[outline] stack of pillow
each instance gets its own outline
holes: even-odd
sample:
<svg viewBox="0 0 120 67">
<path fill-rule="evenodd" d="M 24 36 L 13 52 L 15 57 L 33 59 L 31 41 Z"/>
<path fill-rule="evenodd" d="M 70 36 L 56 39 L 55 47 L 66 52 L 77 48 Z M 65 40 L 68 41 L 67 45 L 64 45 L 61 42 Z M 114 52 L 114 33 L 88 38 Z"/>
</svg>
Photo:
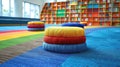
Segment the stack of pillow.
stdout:
<svg viewBox="0 0 120 67">
<path fill-rule="evenodd" d="M 30 21 L 32 22 L 28 22 L 28 26 L 27 24 L 28 30 L 33 31 L 35 31 L 44 30 L 45 24 L 44 26 L 44 22 L 38 21 Z"/>
<path fill-rule="evenodd" d="M 56 52 L 68 53 L 75 52 L 80 52 L 86 50 L 87 47 L 85 41 L 86 43 L 86 37 L 85 36 L 84 29 L 83 28 L 75 27 L 50 27 L 45 30 L 45 35 L 43 45 L 42 45 L 45 50 Z"/>
</svg>

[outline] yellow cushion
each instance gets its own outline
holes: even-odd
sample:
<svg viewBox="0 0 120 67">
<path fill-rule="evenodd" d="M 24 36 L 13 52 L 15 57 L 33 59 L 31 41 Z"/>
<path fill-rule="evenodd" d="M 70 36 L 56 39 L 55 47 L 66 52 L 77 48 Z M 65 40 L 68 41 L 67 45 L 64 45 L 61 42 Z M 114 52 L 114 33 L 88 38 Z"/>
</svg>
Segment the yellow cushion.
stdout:
<svg viewBox="0 0 120 67">
<path fill-rule="evenodd" d="M 79 22 L 82 24 L 87 24 L 87 22 Z"/>
<path fill-rule="evenodd" d="M 73 37 L 84 36 L 85 34 L 84 33 L 84 29 L 83 28 L 75 27 L 50 27 L 46 29 L 45 32 L 45 36 L 50 36 L 63 37 Z"/>
<path fill-rule="evenodd" d="M 32 21 L 27 23 L 29 24 L 27 25 L 32 24 L 44 24 L 44 22 L 38 21 Z"/>
</svg>

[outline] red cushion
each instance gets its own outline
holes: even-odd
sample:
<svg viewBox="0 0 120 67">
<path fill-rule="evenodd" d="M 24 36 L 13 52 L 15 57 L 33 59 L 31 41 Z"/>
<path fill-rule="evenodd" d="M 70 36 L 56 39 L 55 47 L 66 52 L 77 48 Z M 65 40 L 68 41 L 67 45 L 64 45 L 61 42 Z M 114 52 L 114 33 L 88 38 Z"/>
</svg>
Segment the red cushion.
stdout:
<svg viewBox="0 0 120 67">
<path fill-rule="evenodd" d="M 44 39 L 45 42 L 51 44 L 62 44 L 60 45 L 65 44 L 69 44 L 67 45 L 72 44 L 78 44 L 85 43 L 86 39 L 86 37 L 85 36 L 73 37 L 55 37 L 45 36 Z"/>
<path fill-rule="evenodd" d="M 44 25 L 28 25 L 28 28 L 44 28 Z"/>
</svg>

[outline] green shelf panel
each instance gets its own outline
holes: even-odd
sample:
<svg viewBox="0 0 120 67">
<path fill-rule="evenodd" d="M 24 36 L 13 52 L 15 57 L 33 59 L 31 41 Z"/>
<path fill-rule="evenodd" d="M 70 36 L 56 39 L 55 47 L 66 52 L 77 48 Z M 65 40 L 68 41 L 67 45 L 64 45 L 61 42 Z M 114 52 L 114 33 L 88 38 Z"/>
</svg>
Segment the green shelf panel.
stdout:
<svg viewBox="0 0 120 67">
<path fill-rule="evenodd" d="M 116 0 L 116 2 L 120 2 L 120 0 Z"/>
<path fill-rule="evenodd" d="M 66 13 L 66 10 L 64 9 L 58 9 L 56 13 L 57 15 L 57 17 L 65 17 Z"/>
<path fill-rule="evenodd" d="M 83 6 L 80 8 L 87 8 L 87 6 Z"/>
</svg>

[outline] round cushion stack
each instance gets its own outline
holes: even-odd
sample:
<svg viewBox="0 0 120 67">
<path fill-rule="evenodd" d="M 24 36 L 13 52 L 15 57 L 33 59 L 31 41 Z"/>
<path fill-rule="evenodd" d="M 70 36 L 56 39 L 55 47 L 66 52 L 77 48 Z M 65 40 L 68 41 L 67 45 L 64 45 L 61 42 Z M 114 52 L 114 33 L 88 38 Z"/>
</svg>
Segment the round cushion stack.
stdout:
<svg viewBox="0 0 120 67">
<path fill-rule="evenodd" d="M 28 26 L 27 24 L 28 30 L 33 31 L 37 31 L 44 30 L 45 24 L 44 26 L 44 22 L 38 21 L 30 21 L 32 22 L 28 22 Z"/>
<path fill-rule="evenodd" d="M 76 22 L 72 23 L 63 23 L 62 26 L 66 26 L 73 27 L 79 27 L 84 28 L 84 24 L 74 23 Z"/>
<path fill-rule="evenodd" d="M 83 28 L 75 27 L 50 27 L 45 30 L 45 35 L 43 45 L 42 45 L 44 49 L 49 51 L 58 52 L 67 53 L 78 52 L 86 50 L 87 46 L 86 48 L 86 44 L 85 41 L 86 43 L 86 38 L 84 33 L 84 29 Z"/>
</svg>

